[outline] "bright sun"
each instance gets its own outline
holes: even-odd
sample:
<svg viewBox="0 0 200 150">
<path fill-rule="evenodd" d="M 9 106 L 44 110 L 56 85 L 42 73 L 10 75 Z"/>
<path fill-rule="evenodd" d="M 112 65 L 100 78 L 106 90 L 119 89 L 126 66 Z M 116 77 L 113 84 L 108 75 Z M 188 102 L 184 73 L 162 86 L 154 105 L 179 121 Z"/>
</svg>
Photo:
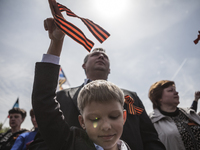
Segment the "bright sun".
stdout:
<svg viewBox="0 0 200 150">
<path fill-rule="evenodd" d="M 112 17 L 116 17 L 120 15 L 123 15 L 123 12 L 128 8 L 129 4 L 129 1 L 131 0 L 93 0 L 94 6 L 96 11 L 100 12 L 103 16 Z"/>
</svg>

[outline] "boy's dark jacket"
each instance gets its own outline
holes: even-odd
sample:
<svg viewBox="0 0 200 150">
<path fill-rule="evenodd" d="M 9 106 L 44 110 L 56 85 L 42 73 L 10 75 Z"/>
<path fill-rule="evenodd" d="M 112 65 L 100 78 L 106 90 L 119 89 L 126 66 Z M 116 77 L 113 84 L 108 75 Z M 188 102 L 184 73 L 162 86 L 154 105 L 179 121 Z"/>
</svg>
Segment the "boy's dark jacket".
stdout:
<svg viewBox="0 0 200 150">
<path fill-rule="evenodd" d="M 20 131 L 16 132 L 10 136 L 9 137 L 5 142 L 5 140 L 2 142 L 0 142 L 0 146 L 0 150 L 10 150 L 14 144 L 18 136 L 23 133 L 29 131 L 25 129 L 21 129 Z M 5 138 L 5 136 L 11 132 L 11 129 L 6 132 L 7 133 L 0 134 L 0 141 L 4 138 Z"/>
<path fill-rule="evenodd" d="M 77 107 L 77 97 L 79 92 L 83 85 L 79 87 L 63 90 L 55 94 L 55 88 L 57 87 L 58 75 L 60 66 L 58 65 L 47 63 L 36 63 L 35 76 L 32 97 L 32 101 L 33 107 L 37 121 L 39 126 L 39 130 L 41 135 L 36 135 L 35 140 L 30 146 L 30 150 L 51 149 L 57 149 L 63 148 L 64 143 L 62 139 L 67 137 L 66 136 L 63 131 L 69 132 L 67 128 L 57 122 L 62 122 L 61 112 L 58 107 L 58 103 L 56 103 L 54 97 L 60 104 L 60 108 L 65 116 L 65 120 L 69 126 L 75 126 L 81 128 L 77 118 L 80 113 Z M 147 114 L 145 109 L 141 115 L 136 115 L 128 114 L 126 124 L 125 122 L 123 134 L 121 138 L 123 140 L 129 145 L 131 149 L 136 150 L 153 150 L 165 150 L 165 148 L 161 142 L 159 141 L 157 133 Z M 131 92 L 123 89 L 124 95 L 130 95 L 134 100 L 134 105 L 141 108 L 145 108 L 144 107 L 141 101 L 138 97 L 135 92 Z M 52 127 L 52 130 L 46 130 L 48 126 Z M 73 131 L 72 137 L 77 132 Z M 124 108 L 126 109 L 127 105 L 125 103 Z M 50 106 L 46 104 L 51 102 Z M 77 141 L 73 141 L 74 145 Z M 46 146 L 47 143 L 48 149 Z M 45 141 L 44 143 L 43 138 Z"/>
</svg>

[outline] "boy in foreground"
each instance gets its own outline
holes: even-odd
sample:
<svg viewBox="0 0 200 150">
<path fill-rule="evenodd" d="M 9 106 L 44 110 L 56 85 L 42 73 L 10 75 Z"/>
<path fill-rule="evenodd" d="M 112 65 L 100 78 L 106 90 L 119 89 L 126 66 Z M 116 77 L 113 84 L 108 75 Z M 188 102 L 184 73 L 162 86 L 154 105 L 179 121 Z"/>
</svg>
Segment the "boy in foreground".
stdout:
<svg viewBox="0 0 200 150">
<path fill-rule="evenodd" d="M 46 143 L 49 149 L 56 150 L 54 149 L 73 150 L 128 150 L 130 149 L 127 144 L 123 141 L 119 139 L 123 131 L 123 126 L 126 120 L 126 111 L 123 107 L 124 103 L 124 95 L 121 89 L 112 83 L 105 80 L 96 80 L 89 83 L 82 88 L 78 96 L 78 107 L 81 113 L 77 118 L 83 130 L 76 127 L 70 127 L 64 119 L 62 112 L 59 107 L 59 103 L 55 100 L 53 92 L 48 95 L 45 94 L 51 90 L 56 89 L 56 83 L 51 87 L 45 84 L 41 85 L 42 82 L 37 82 L 42 80 L 46 73 L 41 73 L 36 70 L 35 79 L 32 97 L 32 102 L 34 111 L 40 111 L 35 113 L 40 115 L 36 116 L 40 132 Z M 41 88 L 41 86 L 46 87 L 45 89 L 41 90 L 36 90 Z"/>
</svg>

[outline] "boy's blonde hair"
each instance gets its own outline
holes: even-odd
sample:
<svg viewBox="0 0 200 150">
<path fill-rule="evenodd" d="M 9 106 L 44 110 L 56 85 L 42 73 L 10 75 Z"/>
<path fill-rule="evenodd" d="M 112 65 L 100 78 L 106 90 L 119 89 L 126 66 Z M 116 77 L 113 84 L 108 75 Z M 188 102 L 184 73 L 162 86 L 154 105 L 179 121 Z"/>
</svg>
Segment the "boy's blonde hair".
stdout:
<svg viewBox="0 0 200 150">
<path fill-rule="evenodd" d="M 123 109 L 124 101 L 124 95 L 121 89 L 112 83 L 108 81 L 104 80 L 96 80 L 94 81 L 93 81 L 84 86 L 79 93 L 77 100 L 78 104 L 78 108 L 79 108 L 81 114 L 82 114 L 84 109 L 87 104 L 89 104 L 94 101 L 97 102 L 102 103 L 106 103 L 114 100 L 120 103 Z"/>
</svg>

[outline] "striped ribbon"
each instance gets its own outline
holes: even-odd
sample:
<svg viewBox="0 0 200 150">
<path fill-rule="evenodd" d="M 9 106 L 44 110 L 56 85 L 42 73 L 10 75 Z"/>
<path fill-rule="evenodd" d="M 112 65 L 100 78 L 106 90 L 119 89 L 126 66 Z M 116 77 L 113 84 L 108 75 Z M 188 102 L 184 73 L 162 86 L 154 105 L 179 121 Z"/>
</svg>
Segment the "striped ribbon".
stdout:
<svg viewBox="0 0 200 150">
<path fill-rule="evenodd" d="M 127 111 L 131 114 L 134 115 L 138 115 L 143 114 L 141 113 L 145 110 L 144 109 L 133 105 L 134 103 L 134 102 L 133 98 L 128 95 L 126 95 L 125 98 L 125 102 L 128 106 L 127 110 L 128 109 Z"/>
<path fill-rule="evenodd" d="M 62 17 L 55 14 L 54 17 L 55 22 L 58 28 L 70 37 L 80 44 L 85 47 L 89 53 L 94 45 L 94 43 L 86 37 L 82 31 L 77 27 L 71 23 L 67 21 Z M 88 19 L 82 18 L 73 13 L 72 11 L 65 6 L 61 5 L 62 4 L 57 3 L 58 7 L 61 12 L 66 11 L 67 16 L 76 17 L 82 20 L 82 22 L 86 25 L 89 30 L 97 40 L 101 43 L 103 43 L 110 35 L 108 32 L 101 27 L 90 20 Z"/>
<path fill-rule="evenodd" d="M 199 42 L 200 38 L 200 30 L 199 32 L 198 30 L 199 34 L 197 38 L 197 40 L 196 38 L 193 42 L 196 44 Z"/>
</svg>

